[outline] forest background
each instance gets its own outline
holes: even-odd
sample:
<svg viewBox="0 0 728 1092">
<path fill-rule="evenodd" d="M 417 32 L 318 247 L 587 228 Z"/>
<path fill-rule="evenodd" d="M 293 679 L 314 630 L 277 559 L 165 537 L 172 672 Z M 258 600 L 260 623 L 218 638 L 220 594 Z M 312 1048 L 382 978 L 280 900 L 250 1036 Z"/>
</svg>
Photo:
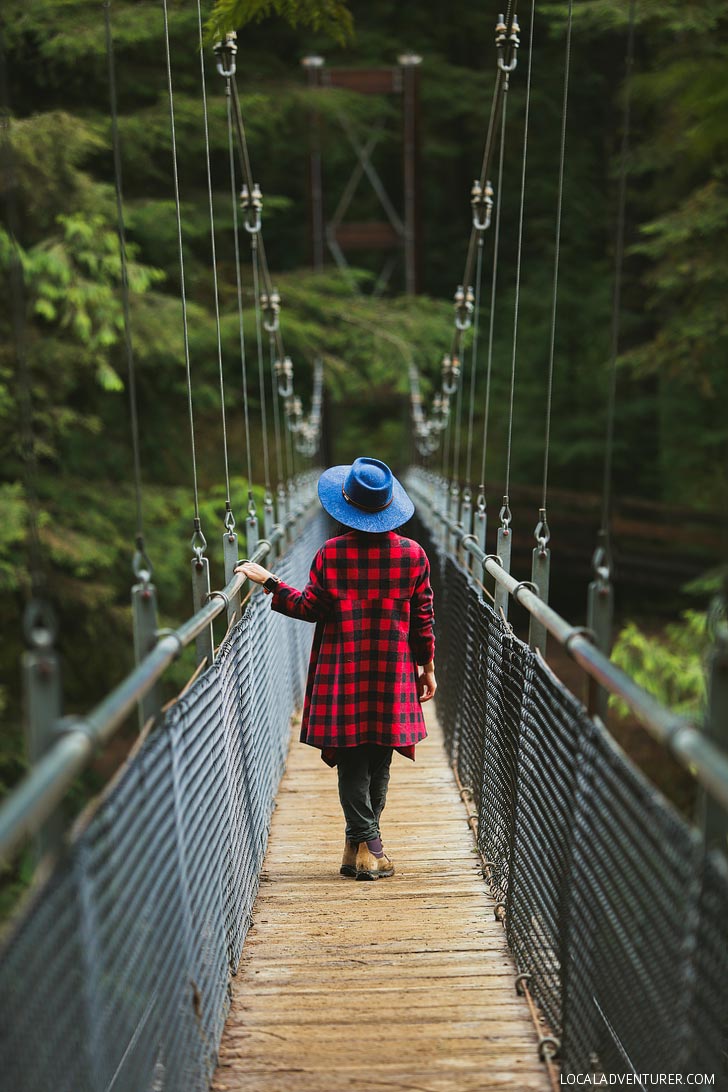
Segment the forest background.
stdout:
<svg viewBox="0 0 728 1092">
<path fill-rule="evenodd" d="M 217 7 L 239 29 L 238 80 L 255 176 L 263 188 L 266 248 L 283 300 L 283 329 L 304 403 L 310 396 L 313 357 L 324 357 L 331 462 L 374 451 L 400 471 L 409 459 L 407 368 L 402 343 L 415 355 L 426 393 L 435 388 L 452 332 L 452 294 L 461 274 L 470 221 L 469 189 L 480 165 L 493 83 L 496 4 L 355 1 L 223 0 Z M 29 597 L 27 450 L 10 270 L 14 251 L 7 218 L 8 201 L 15 203 L 24 288 L 21 318 L 30 377 L 37 522 L 48 593 L 57 617 L 66 712 L 87 709 L 122 676 L 132 662 L 129 597 L 135 518 L 103 7 L 98 0 L 5 0 L 2 13 L 3 219 L 0 228 L 0 355 L 0 623 L 0 794 L 23 773 L 19 659 L 23 646 L 22 614 Z M 728 308 L 728 4 L 714 0 L 643 0 L 637 7 L 614 470 L 614 493 L 719 513 L 728 512 Z M 140 425 L 145 531 L 165 626 L 189 614 L 189 549 L 193 508 L 162 10 L 158 0 L 112 2 Z M 628 0 L 576 0 L 574 15 L 551 449 L 551 486 L 595 493 L 601 485 L 613 282 L 618 160 L 624 98 Z M 395 275 L 391 292 L 373 301 L 374 256 L 361 255 L 358 295 L 329 259 L 323 274 L 310 270 L 307 174 L 309 120 L 314 105 L 322 120 L 325 195 L 329 213 L 354 164 L 335 115 L 344 110 L 360 134 L 378 118 L 384 130 L 375 161 L 392 196 L 402 195 L 399 108 L 389 100 L 307 89 L 300 58 L 318 52 L 332 65 L 387 66 L 408 50 L 422 55 L 423 295 L 408 299 Z M 566 4 L 536 4 L 512 481 L 538 485 L 542 471 Z M 170 28 L 202 522 L 218 574 L 225 496 L 196 6 L 190 0 L 169 0 Z M 218 271 L 234 512 L 242 525 L 247 504 L 237 307 L 224 90 L 208 44 L 206 58 Z M 504 475 L 529 12 L 522 9 L 522 52 L 509 96 L 500 266 L 488 454 L 489 481 Z M 660 642 L 644 645 L 637 630 L 623 647 L 625 660 L 676 704 L 694 708 L 701 691 L 699 658 L 708 578 L 698 587 L 693 611 Z M 250 258 L 244 250 L 242 274 L 256 498 L 263 478 Z M 351 210 L 357 220 L 379 215 L 375 198 L 362 187 Z M 480 363 L 475 416 L 476 453 L 482 436 L 484 369 Z M 172 689 L 181 685 L 191 665 L 183 659 L 169 678 Z"/>
</svg>

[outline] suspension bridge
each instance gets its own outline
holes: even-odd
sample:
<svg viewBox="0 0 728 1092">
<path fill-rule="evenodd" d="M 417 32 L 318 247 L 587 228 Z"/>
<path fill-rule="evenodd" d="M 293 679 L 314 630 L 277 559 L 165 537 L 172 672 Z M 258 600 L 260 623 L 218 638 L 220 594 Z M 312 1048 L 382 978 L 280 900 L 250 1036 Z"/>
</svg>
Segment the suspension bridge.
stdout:
<svg viewBox="0 0 728 1092">
<path fill-rule="evenodd" d="M 486 237 L 492 234 L 491 294 L 496 299 L 507 89 L 516 72 L 521 30 L 510 2 L 497 24 L 495 80 L 481 172 L 471 191 L 472 227 L 441 384 L 426 407 L 415 360 L 409 359 L 413 460 L 404 480 L 417 508 L 411 531 L 429 553 L 435 598 L 438 694 L 414 767 L 396 770 L 383 824 L 397 871 L 385 883 L 357 884 L 338 874 L 339 817 L 334 782 L 322 776 L 317 752 L 297 745 L 296 714 L 301 705 L 312 627 L 274 615 L 235 569 L 240 552 L 229 477 L 219 306 L 217 327 L 226 487 L 223 587 L 213 590 L 200 513 L 168 14 L 163 4 L 194 494 L 192 553 L 193 615 L 176 630 L 159 629 L 151 566 L 145 550 L 111 8 L 105 12 L 137 507 L 134 609 L 136 667 L 92 711 L 77 717 L 61 717 L 59 660 L 47 611 L 39 600 L 30 605 L 23 672 L 28 712 L 30 770 L 0 809 L 0 854 L 8 859 L 34 837 L 41 863 L 0 947 L 0 1071 L 4 1088 L 32 1092 L 413 1089 L 441 1092 L 504 1088 L 544 1090 L 566 1083 L 697 1084 L 728 1088 L 728 752 L 728 635 L 717 622 L 706 721 L 697 725 L 665 708 L 608 660 L 611 613 L 610 493 L 614 384 L 610 396 L 602 515 L 586 627 L 572 625 L 549 606 L 548 397 L 544 471 L 531 574 L 511 573 L 510 463 L 518 329 L 518 283 L 514 318 L 507 470 L 498 527 L 488 525 L 486 436 L 477 480 L 473 410 L 477 362 L 485 355 L 489 390 L 493 354 L 492 301 L 484 355 L 478 351 Z M 265 486 L 262 512 L 248 496 L 243 552 L 302 588 L 315 550 L 332 531 L 314 496 L 321 442 L 323 365 L 316 359 L 311 407 L 304 414 L 263 239 L 264 199 L 251 165 L 236 82 L 237 39 L 230 33 L 216 44 L 214 60 L 226 92 L 248 480 L 252 481 L 248 372 L 242 326 L 241 239 L 250 242 Z M 603 723 L 607 694 L 617 695 L 697 782 L 700 808 L 694 824 L 678 813 L 618 746 Z M 67 832 L 58 827 L 57 807 L 79 771 L 136 711 L 140 737 L 113 779 Z M 565 54 L 549 381 L 553 376 L 572 11 L 569 3 Z M 195 645 L 198 669 L 177 701 L 162 710 L 158 681 L 186 646 Z M 568 690 L 545 661 L 547 639 L 562 645 L 585 675 L 585 701 Z M 611 374 L 618 350 L 625 170 L 621 176 Z M 205 126 L 214 298 L 218 301 L 210 146 Z M 517 637 L 508 616 L 512 602 L 527 612 L 528 641 Z M 525 58 L 528 121 L 534 19 L 531 7 Z M 201 85 L 207 119 L 206 49 L 198 3 Z M 525 125 L 518 234 L 520 262 L 528 129 Z M 633 17 L 627 47 L 628 71 L 633 55 Z"/>
</svg>

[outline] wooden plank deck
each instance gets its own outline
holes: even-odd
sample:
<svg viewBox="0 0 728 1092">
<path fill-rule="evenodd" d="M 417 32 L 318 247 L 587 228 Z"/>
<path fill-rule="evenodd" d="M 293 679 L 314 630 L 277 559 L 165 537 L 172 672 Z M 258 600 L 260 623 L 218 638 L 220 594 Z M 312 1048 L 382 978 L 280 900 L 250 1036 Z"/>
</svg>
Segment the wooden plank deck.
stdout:
<svg viewBox="0 0 728 1092">
<path fill-rule="evenodd" d="M 525 1000 L 514 993 L 515 968 L 485 885 L 432 705 L 427 703 L 428 738 L 418 746 L 416 763 L 394 754 L 389 791 L 381 822 L 384 845 L 395 864 L 395 876 L 365 883 L 338 875 L 345 838 L 335 772 L 321 761 L 319 751 L 298 743 L 298 727 L 293 729 L 287 769 L 280 788 L 260 888 L 238 973 L 232 982 L 232 1001 L 213 1085 L 214 1092 L 375 1092 L 382 1089 L 411 1089 L 420 1092 L 485 1092 L 491 1089 L 551 1092 L 547 1073 L 537 1056 L 537 1039 Z"/>
</svg>

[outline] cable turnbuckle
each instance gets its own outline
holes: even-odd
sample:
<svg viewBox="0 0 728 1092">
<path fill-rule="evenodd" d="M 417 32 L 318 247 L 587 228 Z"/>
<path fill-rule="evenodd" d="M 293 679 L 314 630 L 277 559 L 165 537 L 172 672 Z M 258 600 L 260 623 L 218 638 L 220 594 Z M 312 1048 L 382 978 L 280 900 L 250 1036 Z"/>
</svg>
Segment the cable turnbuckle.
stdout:
<svg viewBox="0 0 728 1092">
<path fill-rule="evenodd" d="M 471 189 L 471 204 L 473 211 L 473 225 L 475 229 L 482 232 L 490 228 L 493 205 L 494 192 L 490 181 L 486 181 L 484 188 L 476 178 Z"/>
<path fill-rule="evenodd" d="M 285 399 L 290 397 L 294 394 L 293 381 L 293 364 L 290 356 L 286 355 L 283 360 L 277 359 L 274 365 L 274 369 L 277 380 L 277 387 L 279 396 Z M 282 378 L 285 381 L 283 386 L 281 382 Z"/>
<path fill-rule="evenodd" d="M 266 291 L 260 294 L 260 302 L 262 309 L 268 313 L 269 317 L 263 320 L 263 325 L 265 330 L 270 333 L 275 333 L 279 327 L 281 299 L 278 291 L 274 288 L 269 295 Z"/>
<path fill-rule="evenodd" d="M 241 188 L 240 203 L 244 216 L 244 226 L 249 233 L 255 235 L 260 232 L 262 221 L 263 199 L 260 187 L 257 183 L 253 183 L 252 194 L 247 185 L 244 183 Z"/>
<path fill-rule="evenodd" d="M 499 21 L 496 27 L 496 47 L 498 68 L 506 74 L 513 72 L 517 65 L 517 51 L 520 45 L 520 27 L 515 13 L 514 13 L 509 33 L 505 23 L 503 14 L 499 15 Z"/>
<path fill-rule="evenodd" d="M 472 286 L 468 286 L 466 291 L 462 285 L 458 285 L 454 296 L 455 318 L 455 325 L 457 330 L 462 331 L 466 330 L 471 326 L 474 309 L 474 294 Z"/>
<path fill-rule="evenodd" d="M 213 51 L 217 60 L 217 71 L 223 78 L 228 79 L 232 78 L 236 73 L 237 33 L 233 30 L 226 33 L 224 39 L 218 40 L 213 47 Z"/>
</svg>

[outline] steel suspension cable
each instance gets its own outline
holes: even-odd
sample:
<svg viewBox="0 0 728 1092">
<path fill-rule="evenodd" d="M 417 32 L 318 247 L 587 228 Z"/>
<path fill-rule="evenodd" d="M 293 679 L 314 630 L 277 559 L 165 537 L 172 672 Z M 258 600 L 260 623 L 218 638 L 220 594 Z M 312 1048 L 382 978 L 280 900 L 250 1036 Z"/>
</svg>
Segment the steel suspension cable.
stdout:
<svg viewBox="0 0 728 1092">
<path fill-rule="evenodd" d="M 48 583 L 46 567 L 40 536 L 39 521 L 38 464 L 34 418 L 32 380 L 28 351 L 25 274 L 19 240 L 19 220 L 17 199 L 18 177 L 11 135 L 11 116 L 8 92 L 6 55 L 3 23 L 0 18 L 0 169 L 3 179 L 2 193 L 10 246 L 8 273 L 12 328 L 17 368 L 16 383 L 22 484 L 27 507 L 26 521 L 30 586 L 30 598 L 27 604 L 23 624 L 24 634 L 29 645 L 48 652 L 54 642 L 56 627 L 55 614 L 46 598 Z"/>
<path fill-rule="evenodd" d="M 611 333 L 610 369 L 602 496 L 601 531 L 603 536 L 607 536 L 611 507 L 611 494 L 617 369 L 616 364 L 619 350 L 621 293 L 624 253 L 627 168 L 631 115 L 631 78 L 634 62 L 634 40 L 636 0 L 630 0 L 628 20 L 628 33 L 625 72 L 625 94 L 622 137 L 620 150 L 616 248 Z"/>
<path fill-rule="evenodd" d="M 264 464 L 264 481 L 266 494 L 270 495 L 270 476 L 265 385 L 264 375 L 262 329 L 262 319 L 260 303 L 258 234 L 251 234 L 251 254 L 252 258 L 257 350 L 259 387 L 259 394 L 261 411 L 262 440 Z"/>
<path fill-rule="evenodd" d="M 234 245 L 239 335 L 245 436 L 246 462 L 249 502 L 252 498 L 252 465 L 246 352 L 245 347 L 241 273 L 240 268 L 240 247 L 237 190 L 233 141 L 232 116 L 230 81 L 228 77 L 226 89 L 229 164 L 234 233 Z"/>
<path fill-rule="evenodd" d="M 569 0 L 566 38 L 559 165 L 553 284 L 551 316 L 545 426 L 544 460 L 542 498 L 542 520 L 546 521 L 547 496 L 550 446 L 552 402 L 555 350 L 555 342 L 560 256 L 565 159 L 570 69 L 573 13 L 573 0 Z"/>
<path fill-rule="evenodd" d="M 458 483 L 459 478 L 461 435 L 462 412 L 463 396 L 464 374 L 461 374 L 459 381 L 457 385 L 454 435 L 453 446 L 453 460 L 452 479 L 454 483 Z"/>
<path fill-rule="evenodd" d="M 535 0 L 531 2 L 531 19 L 529 31 L 529 51 L 527 71 L 524 129 L 518 230 L 512 354 L 510 391 L 505 483 L 504 509 L 508 509 L 511 463 L 514 402 L 520 298 L 523 232 L 525 203 L 526 177 L 529 128 L 534 25 L 535 19 Z"/>
<path fill-rule="evenodd" d="M 226 501 L 225 527 L 232 532 L 235 525 L 231 504 L 228 444 L 226 415 L 219 297 L 214 218 L 208 113 L 201 8 L 201 2 L 197 0 L 197 10 L 201 87 L 203 107 L 206 171 L 210 225 L 211 256 L 214 298 L 217 348 L 223 441 Z"/>
<path fill-rule="evenodd" d="M 276 456 L 277 484 L 283 480 L 283 463 L 281 445 L 279 403 L 277 395 L 277 384 L 275 370 L 276 349 L 274 334 L 269 332 L 269 354 L 271 389 L 273 407 L 274 427 L 274 436 Z"/>
<path fill-rule="evenodd" d="M 185 276 L 177 149 L 171 61 L 167 0 L 162 0 L 164 25 L 165 51 L 168 90 L 174 190 L 180 276 L 180 288 L 182 311 L 184 355 L 185 360 L 193 482 L 195 531 L 200 532 L 199 498 L 192 389 Z"/>
<path fill-rule="evenodd" d="M 468 490 L 471 485 L 474 412 L 479 335 L 484 239 L 482 231 L 479 236 L 476 264 L 476 279 L 473 324 L 473 337 L 471 349 L 471 364 L 466 463 L 465 483 Z"/>
<path fill-rule="evenodd" d="M 113 37 L 111 22 L 111 0 L 104 0 L 105 32 L 111 115 L 112 147 L 115 181 L 115 190 L 121 273 L 121 291 L 125 347 L 129 393 L 129 406 L 134 479 L 136 527 L 135 536 L 136 551 L 133 564 L 134 574 L 139 577 L 144 570 L 151 577 L 152 566 L 145 549 L 144 536 L 140 449 L 134 349 L 130 313 L 130 296 L 128 270 L 128 257 L 123 202 L 122 167 L 118 119 L 118 104 Z"/>
<path fill-rule="evenodd" d="M 498 279 L 499 249 L 502 200 L 502 190 L 507 114 L 507 86 L 506 86 L 502 108 L 498 173 L 495 216 L 490 305 L 485 397 L 479 492 L 484 497 L 491 388 L 494 336 L 495 309 Z"/>
</svg>

